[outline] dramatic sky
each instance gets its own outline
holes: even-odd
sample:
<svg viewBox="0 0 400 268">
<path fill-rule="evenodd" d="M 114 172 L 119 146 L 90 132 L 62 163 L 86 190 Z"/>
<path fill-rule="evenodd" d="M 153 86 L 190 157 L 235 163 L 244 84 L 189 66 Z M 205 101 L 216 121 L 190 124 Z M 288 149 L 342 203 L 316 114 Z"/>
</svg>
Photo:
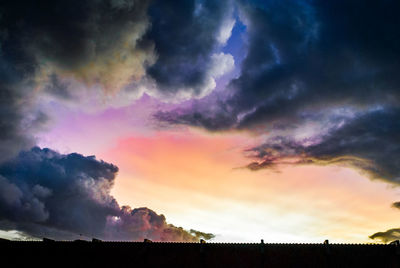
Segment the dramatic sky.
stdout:
<svg viewBox="0 0 400 268">
<path fill-rule="evenodd" d="M 389 242 L 400 237 L 400 2 L 363 0 L 222 0 L 218 1 L 200 0 L 16 0 L 0 2 L 0 237 L 15 239 L 35 239 L 45 237 L 64 240 L 97 238 L 111 240 L 197 241 L 201 238 L 212 241 L 237 242 L 321 242 L 326 239 L 336 242 Z"/>
</svg>

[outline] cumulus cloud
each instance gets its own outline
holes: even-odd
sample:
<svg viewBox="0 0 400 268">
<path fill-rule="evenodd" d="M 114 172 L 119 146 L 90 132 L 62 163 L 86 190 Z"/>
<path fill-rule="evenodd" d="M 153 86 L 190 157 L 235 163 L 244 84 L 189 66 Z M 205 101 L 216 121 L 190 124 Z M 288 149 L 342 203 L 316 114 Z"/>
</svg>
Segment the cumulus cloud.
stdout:
<svg viewBox="0 0 400 268">
<path fill-rule="evenodd" d="M 1 154 L 0 161 L 16 155 L 21 149 L 28 149 L 35 145 L 34 133 L 45 128 L 49 122 L 43 102 L 55 101 L 81 107 L 106 106 L 115 106 L 126 105 L 146 92 L 153 96 L 170 99 L 185 99 L 204 96 L 211 92 L 216 86 L 215 79 L 232 69 L 234 63 L 231 55 L 216 52 L 220 42 L 229 37 L 233 8 L 232 1 L 143 1 L 126 0 L 42 1 L 17 0 L 1 2 L 0 8 L 0 77 L 2 82 L 0 86 L 1 102 L 0 124 L 2 128 L 0 146 Z"/>
<path fill-rule="evenodd" d="M 228 18 L 223 22 L 218 35 L 217 36 L 217 40 L 221 45 L 225 45 L 229 38 L 230 38 L 232 31 L 233 28 L 236 22 L 237 21 L 233 18 Z"/>
<path fill-rule="evenodd" d="M 222 52 L 220 53 L 216 53 L 211 56 L 211 62 L 212 62 L 210 70 L 210 74 L 213 78 L 217 78 L 223 75 L 228 72 L 232 71 L 234 67 L 234 59 L 232 55 L 223 53 Z"/>
<path fill-rule="evenodd" d="M 233 10 L 232 5 L 232 1 L 227 0 L 219 1 L 211 1 L 207 0 L 203 1 L 157 1 L 150 6 L 149 13 L 152 24 L 145 37 L 154 43 L 157 59 L 155 63 L 147 68 L 147 73 L 150 79 L 154 80 L 160 96 L 164 96 L 183 99 L 204 96 L 211 92 L 215 87 L 215 75 L 208 70 L 211 68 L 215 68 L 214 53 L 221 39 L 220 29 L 231 16 Z M 228 35 L 225 29 L 222 37 L 226 39 Z"/>
<path fill-rule="evenodd" d="M 98 160 L 93 156 L 85 157 L 76 153 L 63 155 L 49 149 L 41 149 L 36 147 L 29 151 L 23 151 L 15 158 L 0 164 L 0 229 L 5 231 L 16 230 L 22 232 L 31 237 L 47 237 L 57 239 L 76 239 L 83 236 L 88 238 L 95 237 L 110 240 L 141 240 L 145 238 L 157 241 L 197 241 L 199 236 L 183 229 L 167 223 L 165 217 L 147 208 L 132 209 L 126 206 L 120 207 L 114 197 L 109 194 L 114 183 L 118 168 L 111 164 Z"/>
<path fill-rule="evenodd" d="M 6 31 L 16 35 L 13 46 L 20 45 L 19 49 L 31 56 L 38 68 L 35 79 L 40 83 L 53 82 L 47 78 L 55 74 L 76 79 L 89 86 L 99 84 L 106 92 L 116 92 L 134 80 L 139 80 L 145 73 L 145 64 L 151 64 L 154 60 L 151 46 L 138 46 L 138 41 L 147 29 L 149 23 L 146 14 L 148 1 L 124 1 L 118 2 L 105 0 L 101 1 L 86 0 L 70 2 L 56 1 L 47 1 L 38 3 L 30 1 L 18 1 L 7 4 L 4 8 L 10 14 L 5 16 L 6 24 Z M 14 26 L 18 22 L 20 27 Z"/>
<path fill-rule="evenodd" d="M 396 30 L 394 26 L 398 24 L 397 12 L 400 8 L 397 2 L 377 3 L 373 1 L 360 2 L 337 1 L 332 2 L 320 1 L 269 1 L 255 4 L 251 1 L 241 1 L 239 5 L 242 20 L 246 23 L 247 45 L 247 54 L 242 63 L 240 76 L 232 80 L 229 86 L 230 92 L 235 92 L 224 102 L 224 107 L 220 107 L 221 113 L 228 107 L 232 123 L 225 128 L 251 129 L 263 124 L 276 120 L 292 119 L 301 120 L 301 112 L 305 109 L 323 109 L 331 107 L 347 105 L 356 107 L 382 104 L 399 105 L 399 96 L 397 88 L 399 66 L 392 59 L 398 57 L 400 51 L 397 45 L 400 41 L 394 34 Z M 191 124 L 179 115 L 170 114 L 175 117 L 175 121 L 184 124 Z M 342 20 L 331 14 L 341 14 Z M 207 113 L 206 109 L 194 112 Z M 204 121 L 203 126 L 213 125 Z M 213 104 L 219 108 L 219 103 Z M 366 27 L 372 23 L 373 27 Z"/>
<path fill-rule="evenodd" d="M 208 240 L 215 236 L 197 235 L 185 230 L 181 227 L 176 227 L 173 225 L 167 223 L 164 215 L 158 215 L 153 211 L 145 207 L 132 209 L 126 206 L 123 206 L 118 216 L 109 218 L 106 230 L 106 237 L 115 240 L 143 240 L 145 237 L 155 241 L 190 241 L 194 242 L 199 240 L 200 237 L 207 237 Z"/>
</svg>

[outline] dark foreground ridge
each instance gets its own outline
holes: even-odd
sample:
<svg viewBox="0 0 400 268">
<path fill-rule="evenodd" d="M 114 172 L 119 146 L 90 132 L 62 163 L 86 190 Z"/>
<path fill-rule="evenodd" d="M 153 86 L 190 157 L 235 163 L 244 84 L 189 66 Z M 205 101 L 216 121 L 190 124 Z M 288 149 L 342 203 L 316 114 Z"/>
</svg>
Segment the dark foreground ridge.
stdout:
<svg viewBox="0 0 400 268">
<path fill-rule="evenodd" d="M 105 242 L 95 239 L 91 242 L 80 240 L 68 242 L 56 241 L 45 239 L 41 241 L 11 241 L 1 239 L 0 244 L 0 250 L 3 263 L 6 259 L 10 267 L 339 267 L 400 267 L 400 246 L 398 242 L 389 244 L 330 244 L 326 241 L 322 244 L 272 244 L 256 243 L 252 244 L 234 243 L 176 243 L 154 242 L 147 240 L 143 242 Z"/>
</svg>

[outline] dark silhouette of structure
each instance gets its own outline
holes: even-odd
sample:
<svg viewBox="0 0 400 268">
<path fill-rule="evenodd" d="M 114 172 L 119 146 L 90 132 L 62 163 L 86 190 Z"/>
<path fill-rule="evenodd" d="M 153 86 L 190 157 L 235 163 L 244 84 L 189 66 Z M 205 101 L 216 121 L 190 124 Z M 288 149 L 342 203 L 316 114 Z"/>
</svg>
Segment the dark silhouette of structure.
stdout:
<svg viewBox="0 0 400 268">
<path fill-rule="evenodd" d="M 255 244 L 217 243 L 179 243 L 149 242 L 149 240 L 142 242 L 107 242 L 96 239 L 89 241 L 79 240 L 68 242 L 55 241 L 50 239 L 43 239 L 43 241 L 12 241 L 0 239 L 0 250 L 3 264 L 6 259 L 9 267 L 156 267 L 288 267 L 400 267 L 400 243 L 384 244 L 330 244 L 327 240 L 322 244 L 273 244 L 263 243 Z"/>
</svg>

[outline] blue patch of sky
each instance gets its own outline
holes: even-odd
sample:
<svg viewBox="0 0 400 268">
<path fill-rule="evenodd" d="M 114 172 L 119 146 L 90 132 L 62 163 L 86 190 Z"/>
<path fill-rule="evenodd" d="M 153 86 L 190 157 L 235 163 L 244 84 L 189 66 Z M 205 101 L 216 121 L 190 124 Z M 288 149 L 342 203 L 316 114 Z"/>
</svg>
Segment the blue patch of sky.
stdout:
<svg viewBox="0 0 400 268">
<path fill-rule="evenodd" d="M 235 21 L 236 21 L 232 31 L 231 35 L 226 44 L 222 49 L 222 53 L 230 54 L 234 57 L 235 65 L 234 71 L 230 73 L 230 78 L 234 78 L 239 76 L 241 71 L 241 64 L 246 56 L 247 51 L 246 38 L 247 38 L 246 25 L 240 20 L 237 8 L 235 8 L 234 15 Z"/>
<path fill-rule="evenodd" d="M 234 58 L 235 59 L 235 63 L 241 63 L 241 61 L 245 58 L 247 49 L 246 48 L 245 44 L 246 34 L 246 25 L 245 25 L 240 21 L 239 16 L 238 17 L 236 10 L 235 13 L 235 18 L 236 22 L 232 30 L 232 33 L 226 44 L 222 49 L 222 52 L 231 54 Z"/>
</svg>

